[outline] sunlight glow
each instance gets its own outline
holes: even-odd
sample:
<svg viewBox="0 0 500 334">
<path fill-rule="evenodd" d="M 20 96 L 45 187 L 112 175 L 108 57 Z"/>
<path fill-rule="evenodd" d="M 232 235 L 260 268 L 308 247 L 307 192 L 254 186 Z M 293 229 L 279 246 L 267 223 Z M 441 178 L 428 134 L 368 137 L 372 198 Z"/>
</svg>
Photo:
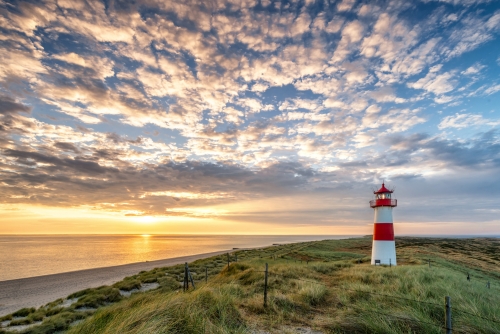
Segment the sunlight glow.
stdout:
<svg viewBox="0 0 500 334">
<path fill-rule="evenodd" d="M 136 216 L 132 218 L 135 221 L 141 223 L 148 224 L 157 222 L 157 218 L 152 216 Z"/>
</svg>

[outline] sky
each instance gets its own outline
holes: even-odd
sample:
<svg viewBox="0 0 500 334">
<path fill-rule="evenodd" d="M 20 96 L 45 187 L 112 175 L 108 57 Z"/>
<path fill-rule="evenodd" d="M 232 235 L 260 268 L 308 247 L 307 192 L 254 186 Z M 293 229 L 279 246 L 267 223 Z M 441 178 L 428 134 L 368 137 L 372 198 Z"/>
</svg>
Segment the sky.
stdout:
<svg viewBox="0 0 500 334">
<path fill-rule="evenodd" d="M 308 0 L 106 1 L 58 0 L 0 1 L 0 234 L 44 233 L 329 234 L 372 234 L 373 212 L 368 203 L 382 182 L 395 190 L 393 197 L 399 200 L 394 215 L 396 234 L 458 234 L 500 235 L 500 0 L 430 0 L 410 1 Z"/>
</svg>

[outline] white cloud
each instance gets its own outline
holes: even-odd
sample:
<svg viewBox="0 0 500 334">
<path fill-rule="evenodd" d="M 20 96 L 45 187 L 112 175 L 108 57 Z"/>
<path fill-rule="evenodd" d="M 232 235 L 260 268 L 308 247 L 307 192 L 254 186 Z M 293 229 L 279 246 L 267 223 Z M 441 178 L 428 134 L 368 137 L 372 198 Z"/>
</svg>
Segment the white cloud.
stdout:
<svg viewBox="0 0 500 334">
<path fill-rule="evenodd" d="M 383 114 L 377 113 L 366 113 L 363 118 L 362 123 L 364 128 L 371 128 L 375 129 L 380 128 L 387 128 L 387 133 L 392 133 L 405 131 L 418 124 L 424 123 L 426 121 L 425 118 L 419 116 L 418 114 L 420 110 L 416 109 L 407 109 L 390 109 L 387 113 Z"/>
<path fill-rule="evenodd" d="M 486 67 L 486 66 L 483 65 L 479 63 L 476 63 L 465 70 L 461 72 L 461 74 L 466 75 L 473 75 L 479 73 L 480 71 Z"/>
<path fill-rule="evenodd" d="M 449 92 L 453 90 L 456 84 L 456 80 L 454 78 L 454 72 L 446 72 L 439 75 L 430 70 L 428 74 L 424 77 L 413 83 L 407 83 L 408 87 L 416 89 L 422 89 L 433 93 L 437 95 L 443 94 Z"/>
<path fill-rule="evenodd" d="M 374 114 L 380 112 L 381 110 L 381 108 L 379 106 L 375 105 L 371 105 L 366 109 L 366 113 L 370 114 Z"/>
<path fill-rule="evenodd" d="M 484 119 L 482 115 L 478 114 L 469 114 L 465 113 L 461 114 L 457 113 L 457 114 L 451 116 L 447 116 L 442 119 L 438 126 L 440 130 L 448 128 L 452 128 L 459 129 L 467 128 L 473 126 L 480 126 L 484 125 L 489 126 L 495 126 L 500 125 L 500 121 L 495 121 Z"/>
<path fill-rule="evenodd" d="M 499 91 L 500 91 L 500 84 L 495 84 L 497 85 L 494 85 L 488 88 L 484 91 L 484 94 L 489 95 L 493 94 Z"/>
<path fill-rule="evenodd" d="M 436 96 L 434 99 L 435 102 L 441 104 L 449 103 L 453 101 L 455 99 L 451 96 L 439 95 L 441 96 Z"/>
<path fill-rule="evenodd" d="M 337 9 L 339 12 L 346 11 L 350 11 L 352 7 L 353 7 L 356 2 L 356 0 L 344 0 L 337 5 Z"/>
<path fill-rule="evenodd" d="M 257 92 L 262 92 L 266 91 L 269 87 L 269 85 L 265 83 L 259 83 L 261 82 L 254 84 L 251 89 L 252 91 Z"/>
<path fill-rule="evenodd" d="M 460 20 L 460 26 L 456 27 L 451 34 L 446 45 L 444 45 L 442 53 L 446 55 L 449 58 L 456 57 L 466 52 L 468 52 L 489 41 L 494 38 L 494 34 L 500 27 L 500 11 L 497 11 L 486 20 L 484 15 L 480 17 L 473 13 L 465 17 Z"/>
<path fill-rule="evenodd" d="M 395 92 L 393 88 L 388 86 L 384 86 L 386 87 L 383 87 L 378 90 L 370 92 L 369 95 L 378 102 L 389 102 L 402 103 L 406 102 L 405 99 L 397 97 Z"/>
<path fill-rule="evenodd" d="M 358 20 L 347 23 L 342 30 L 342 38 L 338 44 L 334 54 L 331 59 L 330 63 L 335 63 L 343 61 L 352 51 L 355 46 L 354 44 L 359 42 L 363 38 L 364 26 Z"/>
</svg>

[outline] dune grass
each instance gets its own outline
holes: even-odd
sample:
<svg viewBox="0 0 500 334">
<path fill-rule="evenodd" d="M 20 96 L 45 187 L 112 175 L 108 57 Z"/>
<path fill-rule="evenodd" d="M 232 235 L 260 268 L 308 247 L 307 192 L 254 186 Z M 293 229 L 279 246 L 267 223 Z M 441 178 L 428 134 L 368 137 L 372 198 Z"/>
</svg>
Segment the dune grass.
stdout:
<svg viewBox="0 0 500 334">
<path fill-rule="evenodd" d="M 500 274 L 498 267 L 499 242 L 494 239 L 463 240 L 447 239 L 402 238 L 397 242 L 399 266 L 370 266 L 371 239 L 365 238 L 344 240 L 331 240 L 276 246 L 257 250 L 237 251 L 238 261 L 227 267 L 227 256 L 218 256 L 193 262 L 189 265 L 198 287 L 182 293 L 181 284 L 184 266 L 158 268 L 126 278 L 110 287 L 84 290 L 68 296 L 79 300 L 73 306 L 62 309 L 56 301 L 38 310 L 30 309 L 21 311 L 26 316 L 10 318 L 16 322 L 42 315 L 43 323 L 24 332 L 37 334 L 58 332 L 80 333 L 254 333 L 258 330 L 281 333 L 285 327 L 308 327 L 326 333 L 442 333 L 444 324 L 444 296 L 451 296 L 454 328 L 462 333 L 498 333 L 500 326 Z M 127 298 L 121 296 L 118 290 L 133 291 L 143 283 L 159 283 L 159 289 L 137 294 Z M 268 292 L 268 306 L 263 307 L 264 272 L 265 263 L 269 263 Z M 208 271 L 208 283 L 204 284 L 206 267 Z M 489 322 L 477 315 L 499 321 Z M 468 272 L 472 276 L 471 282 L 465 279 Z M 485 288 L 488 280 L 492 288 Z M 431 267 L 426 263 L 431 258 Z"/>
</svg>

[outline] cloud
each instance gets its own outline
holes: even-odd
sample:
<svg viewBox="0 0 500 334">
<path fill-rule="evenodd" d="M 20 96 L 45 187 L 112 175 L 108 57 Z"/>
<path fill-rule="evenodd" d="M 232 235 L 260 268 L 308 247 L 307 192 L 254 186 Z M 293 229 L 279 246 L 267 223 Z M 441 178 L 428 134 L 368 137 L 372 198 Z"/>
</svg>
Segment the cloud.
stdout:
<svg viewBox="0 0 500 334">
<path fill-rule="evenodd" d="M 455 76 L 453 72 L 447 72 L 440 74 L 434 71 L 429 71 L 426 76 L 412 83 L 408 83 L 408 87 L 416 89 L 422 89 L 435 94 L 435 95 L 439 95 L 450 92 L 455 88 L 456 84 Z"/>
<path fill-rule="evenodd" d="M 4 96 L 0 95 L 0 114 L 5 115 L 10 115 L 20 113 L 28 113 L 31 111 L 31 107 L 28 106 L 18 102 L 13 98 L 8 96 Z"/>
<path fill-rule="evenodd" d="M 461 72 L 461 74 L 466 75 L 473 75 L 478 74 L 478 73 L 487 66 L 477 63 L 472 66 L 468 67 L 466 70 Z"/>
<path fill-rule="evenodd" d="M 392 102 L 401 103 L 405 102 L 405 100 L 396 96 L 395 91 L 392 87 L 388 86 L 382 88 L 375 91 L 370 92 L 369 94 L 375 101 L 380 102 Z"/>
<path fill-rule="evenodd" d="M 339 12 L 346 11 L 350 11 L 356 2 L 356 0 L 342 0 L 342 2 L 338 3 L 337 8 L 337 9 Z"/>
<path fill-rule="evenodd" d="M 332 58 L 329 62 L 336 63 L 342 61 L 351 53 L 355 46 L 355 43 L 357 43 L 362 39 L 364 30 L 364 26 L 358 21 L 352 21 L 345 25 L 342 31 L 342 37 Z"/>
<path fill-rule="evenodd" d="M 373 2 L 345 0 L 328 9 L 317 1 L 279 2 L 259 1 L 177 1 L 147 1 L 139 3 L 71 1 L 20 1 L 12 4 L 0 3 L 3 30 L 0 39 L 0 147 L 1 181 L 7 190 L 2 203 L 32 203 L 57 206 L 76 206 L 84 203 L 98 210 L 144 215 L 210 216 L 203 207 L 247 200 L 313 194 L 316 189 L 328 189 L 333 197 L 343 193 L 337 189 L 358 189 L 387 175 L 406 183 L 452 174 L 454 168 L 482 167 L 474 173 L 497 170 L 496 133 L 489 138 L 462 139 L 460 129 L 498 126 L 497 121 L 475 109 L 478 97 L 496 94 L 500 88 L 483 55 L 491 53 L 490 44 L 497 41 L 500 14 L 492 2 L 450 0 L 442 4 L 392 2 L 382 8 Z M 436 104 L 449 116 L 440 119 L 435 118 Z M 471 156 L 477 154 L 484 162 L 473 165 Z M 241 220 L 265 216 L 257 213 Z M 325 219 L 323 207 L 316 216 Z M 386 137 L 396 138 L 388 145 Z M 429 131 L 426 136 L 414 131 Z M 286 215 L 275 213 L 278 220 Z M 465 109 L 458 113 L 458 103 Z"/>
<path fill-rule="evenodd" d="M 448 116 L 444 117 L 442 121 L 439 123 L 438 127 L 440 130 L 448 128 L 452 128 L 461 129 L 468 128 L 472 126 L 482 126 L 480 125 L 493 126 L 500 125 L 500 121 L 495 121 L 484 119 L 482 115 L 476 114 L 458 114 L 458 113 L 452 116 Z"/>
<path fill-rule="evenodd" d="M 500 91 L 500 84 L 496 84 L 496 85 L 491 86 L 487 88 L 484 92 L 484 94 L 489 95 L 493 94 L 499 91 Z"/>
<path fill-rule="evenodd" d="M 460 25 L 454 29 L 450 35 L 448 43 L 443 48 L 443 53 L 449 58 L 456 57 L 475 49 L 479 46 L 493 39 L 496 32 L 499 28 L 500 16 L 500 11 L 497 10 L 493 15 L 480 17 L 472 13 L 466 16 L 459 21 Z"/>
</svg>

